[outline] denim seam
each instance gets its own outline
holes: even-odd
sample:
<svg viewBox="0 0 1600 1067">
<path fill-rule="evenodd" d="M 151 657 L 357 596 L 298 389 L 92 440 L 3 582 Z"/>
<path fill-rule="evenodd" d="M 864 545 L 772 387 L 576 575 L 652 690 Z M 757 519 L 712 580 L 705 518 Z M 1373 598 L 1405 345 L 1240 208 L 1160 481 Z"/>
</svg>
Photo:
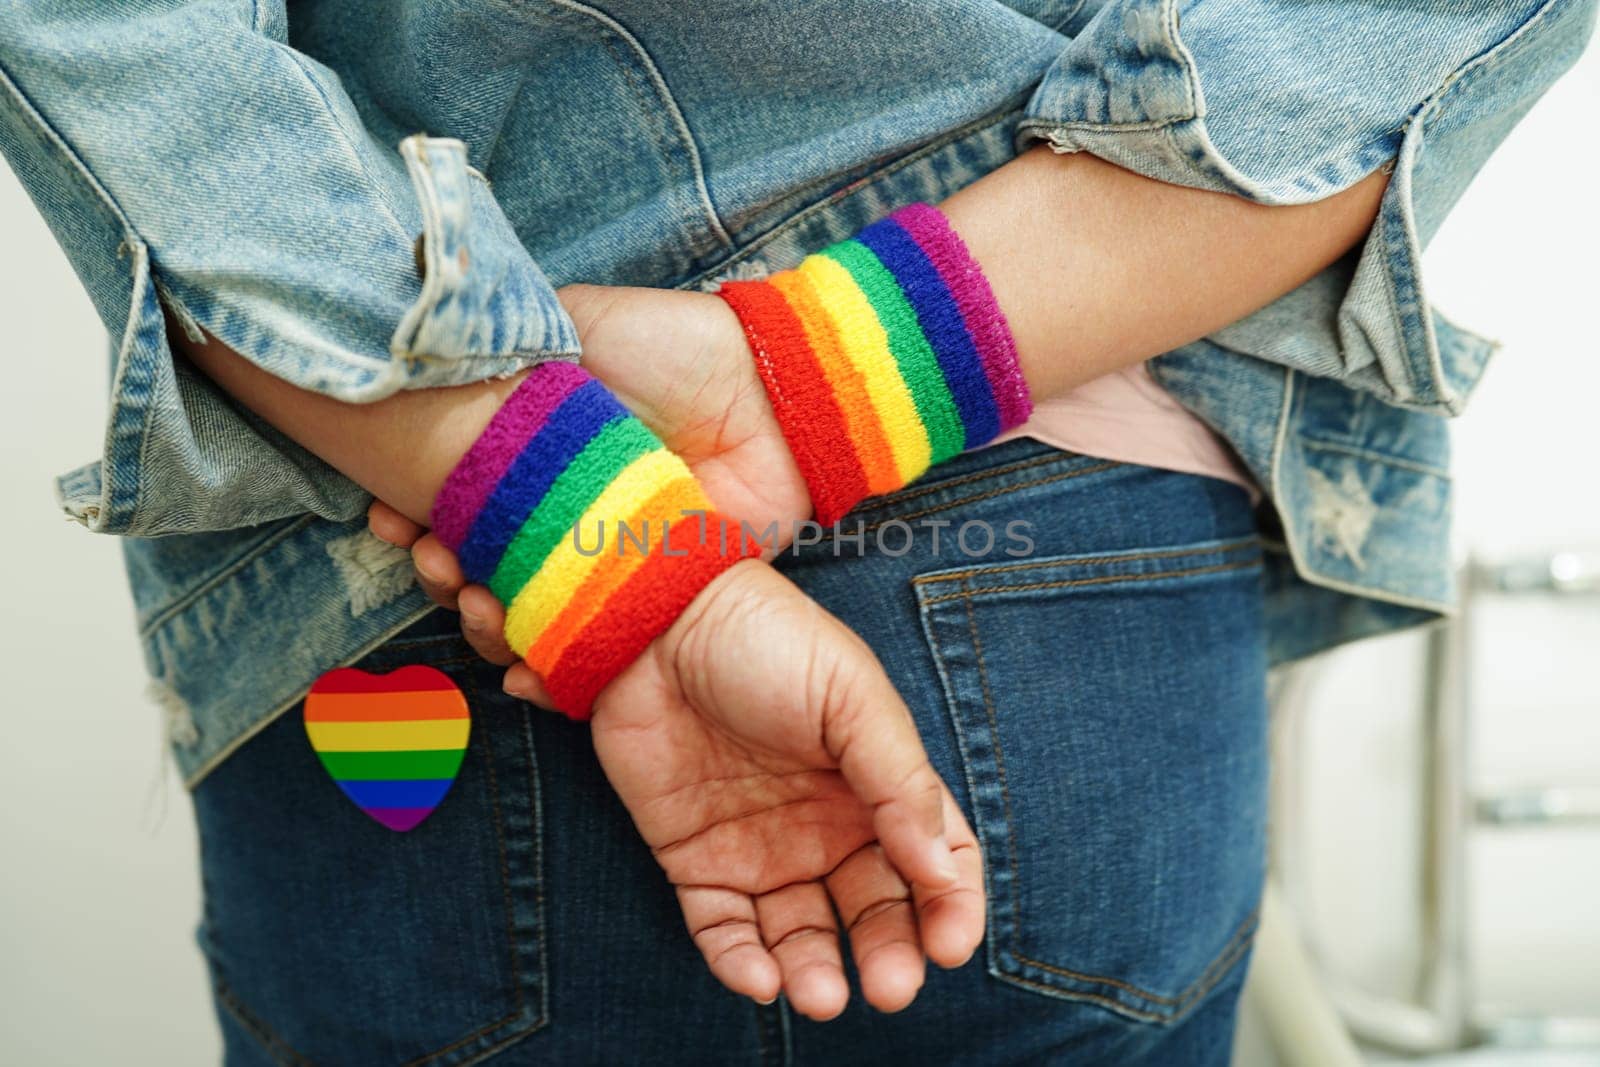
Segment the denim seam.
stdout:
<svg viewBox="0 0 1600 1067">
<path fill-rule="evenodd" d="M 1554 9 L 1568 5 L 1569 0 L 1548 0 L 1538 10 L 1503 37 L 1462 64 L 1441 83 L 1419 109 L 1417 117 L 1421 119 L 1424 128 L 1437 115 L 1446 96 L 1454 92 L 1461 86 L 1515 54 L 1518 48 L 1527 42 L 1536 24 L 1547 19 Z"/>
<path fill-rule="evenodd" d="M 792 1025 L 791 1024 L 792 1016 L 787 1001 L 779 1000 L 779 1017 L 783 1047 L 783 1066 L 787 1067 L 794 1062 Z"/>
<path fill-rule="evenodd" d="M 45 156 L 56 161 L 86 184 L 92 209 L 120 234 L 118 253 L 131 256 L 129 305 L 119 341 L 110 395 L 115 398 L 105 436 L 106 458 L 114 458 L 116 440 L 133 427 L 120 426 L 130 411 L 128 385 L 138 385 L 143 393 L 137 431 L 141 456 L 149 440 L 149 427 L 154 408 L 149 393 L 152 377 L 149 366 L 137 367 L 131 358 L 141 323 L 142 295 L 145 285 L 154 281 L 154 266 L 148 249 L 120 205 L 79 154 L 31 100 L 0 61 L 0 92 L 10 96 L 15 106 L 18 132 L 43 146 Z M 102 460 L 100 501 L 104 504 L 103 525 L 116 526 L 139 510 L 143 485 L 136 479 L 131 491 L 132 501 L 123 502 L 130 491 L 115 475 L 115 466 Z"/>
<path fill-rule="evenodd" d="M 925 603 L 931 605 L 992 594 L 1152 581 L 1173 578 L 1195 576 L 1246 569 L 1259 566 L 1262 561 L 1259 555 L 1248 559 L 1235 562 L 1144 574 L 1114 575 L 987 587 L 929 598 Z"/>
<path fill-rule="evenodd" d="M 500 802 L 499 779 L 494 767 L 495 761 L 492 746 L 486 742 L 480 745 L 489 782 L 490 806 L 497 843 L 508 953 L 515 994 L 515 1008 L 501 1019 L 488 1023 L 447 1045 L 406 1062 L 402 1067 L 421 1067 L 438 1062 L 446 1054 L 496 1030 L 513 1024 L 526 1014 L 526 995 L 518 952 L 519 946 L 513 919 L 515 903 L 511 889 L 507 842 Z M 514 1031 L 502 1040 L 465 1062 L 471 1063 L 480 1061 L 490 1053 L 504 1047 L 542 1027 L 546 1021 L 542 1014 L 534 1017 L 530 1025 Z"/>
<path fill-rule="evenodd" d="M 86 162 L 34 104 L 4 64 L 0 61 L 0 88 L 13 98 L 22 121 L 21 126 L 45 147 L 47 154 L 60 157 L 70 169 L 77 172 L 93 194 L 96 208 L 125 238 L 139 239 L 131 221 L 107 188 L 100 182 Z"/>
<path fill-rule="evenodd" d="M 1020 975 L 1008 974 L 1002 979 L 1051 995 L 1096 1003 L 1116 1012 L 1145 1022 L 1169 1024 L 1176 1021 L 1207 993 L 1218 984 L 1248 951 L 1253 942 L 1259 911 L 1258 907 L 1244 921 L 1242 925 L 1202 974 L 1166 1011 L 1152 1011 L 1130 1006 L 1112 997 L 1091 992 L 1067 989 Z M 1082 976 L 1017 956 L 1019 961 L 1075 979 L 1123 985 L 1115 980 L 1090 976 Z M 1129 986 L 1130 992 L 1143 994 Z"/>
<path fill-rule="evenodd" d="M 522 727 L 524 750 L 529 769 L 530 809 L 532 814 L 532 843 L 537 887 L 534 896 L 538 942 L 540 987 L 539 1024 L 535 1029 L 541 1028 L 549 1022 L 549 981 L 547 947 L 547 925 L 546 888 L 544 862 L 544 832 L 543 789 L 539 777 L 539 763 L 534 742 L 531 716 L 524 714 L 519 716 Z M 474 653 L 469 657 L 475 662 L 481 662 L 481 658 Z"/>
<path fill-rule="evenodd" d="M 1021 110 L 1016 102 L 1009 101 L 1004 107 L 972 121 L 876 169 L 869 170 L 859 178 L 788 215 L 773 227 L 737 249 L 728 257 L 676 285 L 680 289 L 696 288 L 732 267 L 753 257 L 766 247 L 816 215 L 922 161 L 932 154 L 1002 123 Z M 829 174 L 788 191 L 784 198 L 798 198 L 838 180 L 841 175 Z"/>
<path fill-rule="evenodd" d="M 500 805 L 500 793 L 492 746 L 486 741 L 479 746 L 486 767 L 491 815 L 494 824 L 504 905 L 504 916 L 515 998 L 513 1011 L 502 1018 L 483 1025 L 451 1043 L 405 1062 L 402 1067 L 422 1067 L 437 1063 L 447 1054 L 498 1029 L 512 1025 L 526 1013 L 526 994 L 523 988 L 524 978 L 518 955 L 518 942 L 512 917 L 515 905 L 510 885 L 507 841 Z M 245 1006 L 242 1000 L 219 975 L 214 975 L 213 985 L 219 1000 L 276 1061 L 302 1067 L 311 1067 L 314 1063 Z M 513 1032 L 480 1053 L 461 1063 L 460 1067 L 479 1062 L 541 1028 L 548 1020 L 541 1010 L 531 1025 Z M 438 666 L 471 661 L 471 656 L 439 661 Z"/>
<path fill-rule="evenodd" d="M 155 435 L 150 431 L 155 409 L 153 393 L 154 376 L 147 367 L 142 373 L 145 394 L 139 427 L 139 449 L 138 472 L 149 470 L 148 452 Z M 156 287 L 156 266 L 148 245 L 141 240 L 138 245 L 134 266 L 134 296 L 143 304 L 139 279 L 141 273 L 153 291 Z M 125 342 L 131 340 L 129 330 L 124 330 L 124 346 L 120 346 L 116 379 L 112 393 L 112 397 L 125 397 L 127 380 L 122 373 L 133 374 L 130 357 L 134 346 Z M 132 490 L 132 501 L 127 513 L 129 521 L 142 510 L 144 490 L 148 480 L 136 473 Z M 131 301 L 128 327 L 133 327 L 134 321 L 138 316 Z M 117 480 L 113 472 L 113 486 Z"/>
<path fill-rule="evenodd" d="M 1082 9 L 1086 0 L 1075 0 L 1065 11 L 1059 12 L 1048 21 L 1043 24 L 1059 33 L 1063 32 L 1062 27 L 1072 20 Z"/>
<path fill-rule="evenodd" d="M 922 631 L 945 695 L 946 715 L 955 734 L 956 764 L 966 784 L 966 801 L 973 814 L 973 830 L 978 833 L 984 881 L 984 915 L 987 921 L 984 936 L 984 953 L 990 973 L 998 973 L 1000 966 L 993 932 L 998 925 L 995 915 L 1000 899 L 994 884 L 994 866 L 983 849 L 989 835 L 976 779 L 973 775 L 973 761 L 968 755 L 966 715 L 960 707 L 960 691 L 950 669 L 949 659 L 946 655 L 946 643 L 937 635 L 941 626 L 927 605 L 919 605 L 918 616 L 922 617 Z"/>
<path fill-rule="evenodd" d="M 893 515 L 881 520 L 861 527 L 859 533 L 871 532 L 891 521 L 905 522 L 971 503 L 1006 495 L 1026 489 L 1101 472 L 1125 465 L 1117 462 L 1108 461 L 1103 463 L 1053 474 L 1012 485 L 998 487 L 987 491 L 948 501 L 914 512 L 902 515 Z M 836 532 L 830 530 L 825 542 L 836 539 Z"/>
<path fill-rule="evenodd" d="M 1297 539 L 1292 516 L 1274 504 L 1282 521 L 1285 547 L 1296 573 L 1312 584 L 1350 595 L 1369 598 L 1446 616 L 1454 615 L 1456 609 L 1454 605 L 1401 594 L 1383 588 L 1361 586 L 1326 575 L 1307 559 Z M 1284 388 L 1271 456 L 1269 461 L 1270 489 L 1266 496 L 1274 502 L 1284 499 L 1281 482 L 1284 466 L 1283 458 L 1295 399 L 1296 370 L 1283 366 Z"/>
<path fill-rule="evenodd" d="M 1421 251 L 1407 217 L 1410 198 L 1409 171 L 1414 168 L 1422 150 L 1416 147 L 1406 159 L 1413 125 L 1419 136 L 1425 135 L 1431 123 L 1442 113 L 1449 98 L 1513 55 L 1530 37 L 1533 28 L 1566 0 L 1550 0 L 1505 36 L 1457 67 L 1422 101 L 1402 126 L 1404 133 L 1398 158 L 1409 163 L 1403 195 L 1407 203 L 1391 211 L 1382 209 L 1375 227 L 1388 248 L 1403 248 L 1407 284 L 1417 294 L 1417 322 L 1424 336 L 1423 351 L 1415 354 L 1409 344 L 1401 344 L 1408 396 L 1401 399 L 1402 404 L 1444 408 L 1451 416 L 1460 414 L 1466 398 L 1457 394 L 1446 374 L 1431 317 L 1432 311 L 1415 267 L 1420 262 Z M 1384 265 L 1392 283 L 1382 288 L 1399 338 L 1408 336 L 1396 298 L 1393 257 L 1386 256 Z"/>
<path fill-rule="evenodd" d="M 405 657 L 408 663 L 434 643 L 462 641 L 458 635 L 440 634 L 426 637 L 386 642 L 384 648 L 398 651 L 402 648 L 413 654 Z M 428 665 L 439 668 L 448 667 L 463 667 L 483 664 L 485 661 L 475 653 L 465 653 L 456 656 L 438 659 L 428 657 Z"/>
<path fill-rule="evenodd" d="M 977 576 L 1049 567 L 1084 566 L 1182 557 L 1223 554 L 1261 543 L 1257 535 L 1221 543 L 1211 548 L 1197 549 L 1192 547 L 1146 552 L 1120 553 L 1070 559 L 1051 559 L 1006 565 L 978 567 L 963 571 L 936 573 L 916 576 L 912 580 L 914 584 L 925 585 Z"/>
<path fill-rule="evenodd" d="M 1301 434 L 1298 439 L 1302 447 L 1315 451 L 1335 452 L 1452 482 L 1453 476 L 1449 471 L 1413 461 L 1387 455 L 1377 451 Z"/>
<path fill-rule="evenodd" d="M 996 977 L 1058 996 L 1095 1002 L 1115 1011 L 1150 1022 L 1172 1022 L 1222 978 L 1248 947 L 1260 911 L 1257 906 L 1245 918 L 1198 976 L 1182 992 L 1166 997 L 1115 978 L 1073 971 L 1025 956 L 1008 947 L 1006 951 L 1018 963 L 1078 981 L 1100 984 L 1116 988 L 1151 1004 L 1167 1005 L 1163 1011 L 1145 1010 L 1094 992 L 1068 989 L 1040 982 L 1001 967 Z M 1012 932 L 1021 925 L 1018 860 L 1015 839 L 1015 829 L 995 706 L 988 681 L 981 638 L 977 630 L 972 602 L 976 597 L 996 590 L 970 590 L 922 600 L 923 613 L 938 603 L 962 599 L 964 606 L 994 754 L 994 762 L 1004 805 L 1011 877 L 1010 898 L 1007 902 Z M 1215 570 L 1230 570 L 1258 564 L 1260 558 L 1244 562 L 1171 573 L 1208 573 Z M 934 653 L 943 673 L 944 657 L 934 641 Z M 965 747 L 961 745 L 963 770 L 969 776 Z M 1040 585 L 1084 584 L 1097 581 L 1093 579 L 1082 582 L 1044 583 Z M 1169 575 L 1135 576 L 1153 579 Z M 1130 580 L 1120 576 L 1114 580 Z"/>
<path fill-rule="evenodd" d="M 504 138 L 506 126 L 513 114 L 521 103 L 526 90 L 528 80 L 533 71 L 534 63 L 529 61 L 522 64 L 521 71 L 515 90 L 510 94 L 504 111 L 501 115 L 492 136 L 487 139 L 481 162 L 482 169 L 472 165 L 470 146 L 467 152 L 467 170 L 481 180 L 489 193 L 493 196 L 493 185 L 485 172 L 490 168 Z"/>
<path fill-rule="evenodd" d="M 1157 131 L 1166 130 L 1170 136 L 1173 127 L 1189 122 L 1201 122 L 1204 116 L 1203 99 L 1193 57 L 1182 42 L 1177 7 L 1173 0 L 1161 0 L 1163 40 L 1168 57 L 1181 66 L 1186 105 L 1181 113 L 1161 120 L 1149 120 L 1131 123 L 1102 123 L 1085 120 L 1060 121 L 1026 120 L 1023 125 L 1028 130 L 1043 128 L 1062 130 L 1075 129 L 1122 132 Z M 1209 135 L 1203 134 L 1209 145 Z"/>
<path fill-rule="evenodd" d="M 1014 811 L 1010 795 L 1003 750 L 1000 740 L 998 717 L 985 663 L 982 642 L 977 629 L 972 603 L 969 598 L 964 605 L 970 638 L 992 741 L 996 772 L 1001 790 L 1007 835 L 1008 863 L 1011 874 L 1007 912 L 1009 938 L 1015 938 L 1021 925 L 1021 895 L 1017 888 L 1020 880 L 1019 871 L 1018 849 L 1016 844 Z"/>
<path fill-rule="evenodd" d="M 892 492 L 872 499 L 868 507 L 861 510 L 869 510 L 903 502 L 974 481 L 1036 467 L 1063 460 L 1063 455 L 1053 453 L 969 473 L 949 480 L 920 483 L 913 487 Z"/>
<path fill-rule="evenodd" d="M 1379 236 L 1384 246 L 1383 271 L 1389 281 L 1382 288 L 1395 332 L 1400 341 L 1403 369 L 1406 379 L 1403 392 L 1390 387 L 1391 394 L 1405 403 L 1420 404 L 1439 403 L 1436 386 L 1441 384 L 1438 378 L 1429 384 L 1427 400 L 1422 399 L 1424 394 L 1417 376 L 1417 361 L 1412 354 L 1404 319 L 1398 301 L 1395 258 L 1389 250 L 1403 248 L 1408 256 L 1420 255 L 1420 249 L 1413 248 L 1405 221 L 1403 202 L 1391 210 L 1385 203 L 1380 203 L 1379 213 L 1373 225 L 1373 232 Z M 1436 350 L 1436 340 L 1425 307 L 1419 308 L 1418 316 L 1425 335 L 1423 348 L 1428 348 L 1431 341 Z M 1390 188 L 1405 187 L 1396 195 L 1406 201 L 1410 200 L 1409 175 L 1411 168 L 1406 167 L 1397 184 L 1392 179 Z M 1424 299 L 1419 281 L 1414 271 L 1407 271 L 1411 285 L 1416 289 L 1417 296 Z M 1403 141 L 1396 158 L 1405 156 L 1406 148 Z M 1388 189 L 1383 200 L 1388 201 Z"/>
<path fill-rule="evenodd" d="M 294 521 L 287 523 L 279 530 L 267 533 L 262 539 L 244 549 L 241 554 L 208 577 L 197 586 L 154 614 L 139 630 L 140 638 L 146 638 L 164 626 L 174 617 L 191 606 L 194 602 L 241 570 L 282 540 L 314 521 L 315 515 L 307 514 Z"/>
<path fill-rule="evenodd" d="M 1028 132 L 1058 130 L 1076 130 L 1118 132 L 1154 132 L 1194 120 L 1194 115 L 1169 117 L 1165 119 L 1122 123 L 1099 122 L 1088 120 L 1053 120 L 1038 118 L 1025 120 L 1019 124 L 1019 130 Z"/>
<path fill-rule="evenodd" d="M 997 951 L 992 934 L 994 913 L 998 896 L 994 888 L 991 865 L 982 853 L 985 823 L 979 808 L 979 794 L 970 759 L 966 755 L 967 746 L 964 717 L 957 708 L 958 690 L 950 669 L 942 642 L 936 634 L 935 614 L 919 603 L 919 615 L 924 636 L 945 696 L 945 711 L 956 740 L 956 765 L 963 778 L 975 830 L 980 842 L 980 856 L 985 892 L 985 953 L 991 969 L 998 968 Z"/>
<path fill-rule="evenodd" d="M 723 223 L 711 197 L 698 147 L 687 121 L 658 65 L 640 40 L 622 22 L 599 8 L 573 0 L 547 0 L 553 5 L 598 23 L 612 36 L 619 38 L 632 54 L 632 62 L 619 62 L 619 66 L 635 75 L 641 67 L 657 104 L 663 107 L 678 136 L 672 146 L 677 151 L 683 153 L 694 184 L 700 208 L 716 242 L 727 250 L 736 246 Z M 608 45 L 608 50 L 616 54 L 614 48 Z"/>
<path fill-rule="evenodd" d="M 492 746 L 486 743 L 480 745 L 489 784 L 490 810 L 496 838 L 502 894 L 504 924 L 515 991 L 514 1009 L 502 1018 L 482 1026 L 446 1046 L 407 1061 L 402 1067 L 420 1067 L 492 1030 L 515 1021 L 525 1010 L 525 994 L 518 979 L 520 970 L 517 957 L 517 943 L 512 917 L 514 903 L 511 898 L 504 826 L 499 800 L 498 776 L 495 771 Z"/>
<path fill-rule="evenodd" d="M 322 102 L 325 114 L 336 129 L 349 152 L 352 160 L 383 210 L 388 221 L 402 238 L 402 244 L 408 243 L 408 234 L 387 194 L 383 185 L 375 179 L 355 139 L 340 118 L 323 85 L 306 66 L 302 54 L 295 49 L 280 45 L 277 50 L 296 70 Z"/>
<path fill-rule="evenodd" d="M 1218 977 L 1217 971 L 1225 971 L 1242 945 L 1247 943 L 1259 917 L 1259 904 L 1243 920 L 1197 978 L 1175 996 L 1163 996 L 1151 993 L 1129 983 L 1108 977 L 1089 975 L 1019 956 L 1018 960 L 1046 971 L 1073 979 L 1107 984 L 1155 1003 L 1165 1005 L 1175 1014 L 1213 985 Z"/>
<path fill-rule="evenodd" d="M 246 1008 L 226 982 L 219 977 L 213 977 L 213 989 L 220 1003 L 263 1047 L 276 1063 L 291 1065 L 295 1067 L 312 1067 L 312 1063 L 289 1045 L 266 1024 Z"/>
<path fill-rule="evenodd" d="M 1535 26 L 1546 19 L 1554 9 L 1567 5 L 1567 0 L 1548 0 L 1533 15 L 1524 20 L 1508 34 L 1459 66 L 1423 101 L 1407 124 L 1418 123 L 1420 134 L 1425 134 L 1431 122 L 1442 113 L 1448 99 L 1512 56 L 1530 39 Z M 1450 415 L 1460 415 L 1467 398 L 1457 395 L 1444 370 L 1442 355 L 1438 346 L 1427 300 L 1416 272 L 1411 270 L 1411 282 L 1419 299 L 1417 312 L 1427 342 L 1425 346 L 1426 370 L 1430 378 L 1429 393 L 1433 403 L 1443 405 Z M 1402 216 L 1397 223 L 1409 254 L 1408 269 L 1420 262 L 1421 250 L 1403 212 L 1396 212 Z M 1407 351 L 1408 372 L 1414 373 L 1411 356 Z M 1385 287 L 1394 306 L 1393 285 Z M 1405 197 L 1410 200 L 1409 181 Z"/>
</svg>

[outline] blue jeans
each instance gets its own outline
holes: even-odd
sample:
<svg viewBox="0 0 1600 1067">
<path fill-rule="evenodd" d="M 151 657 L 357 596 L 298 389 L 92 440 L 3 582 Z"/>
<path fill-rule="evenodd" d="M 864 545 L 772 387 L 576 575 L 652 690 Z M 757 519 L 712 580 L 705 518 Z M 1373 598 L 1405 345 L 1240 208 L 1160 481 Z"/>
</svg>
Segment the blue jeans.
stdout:
<svg viewBox="0 0 1600 1067">
<path fill-rule="evenodd" d="M 727 993 L 713 980 L 686 933 L 672 893 L 596 764 L 585 728 L 504 697 L 498 671 L 475 659 L 444 612 L 427 618 L 361 662 L 375 673 L 422 661 L 447 671 L 470 697 L 473 736 L 455 788 L 425 824 L 395 835 L 366 818 L 338 792 L 307 745 L 298 708 L 264 728 L 195 791 L 207 903 L 202 932 L 230 1063 L 846 1064 L 921 1063 L 1226 1064 L 1262 879 L 1266 765 L 1260 553 L 1247 494 L 1221 481 L 1105 462 L 1021 440 L 963 457 L 845 521 L 863 534 L 806 546 L 782 565 L 803 588 L 869 640 L 916 714 L 926 746 L 982 840 L 990 905 L 986 943 L 964 968 L 931 974 L 918 1000 L 900 1015 L 879 1015 L 856 998 L 841 1019 L 822 1025 Z"/>
</svg>

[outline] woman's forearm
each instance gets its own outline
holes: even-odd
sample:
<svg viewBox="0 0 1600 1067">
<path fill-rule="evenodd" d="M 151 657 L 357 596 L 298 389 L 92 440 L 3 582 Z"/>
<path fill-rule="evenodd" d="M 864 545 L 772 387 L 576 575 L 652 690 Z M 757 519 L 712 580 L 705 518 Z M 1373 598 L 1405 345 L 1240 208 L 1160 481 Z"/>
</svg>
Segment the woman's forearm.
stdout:
<svg viewBox="0 0 1600 1067">
<path fill-rule="evenodd" d="M 1199 338 L 1244 317 L 1308 280 L 1360 242 L 1373 223 L 1388 177 L 1379 171 L 1331 198 L 1300 206 L 1263 206 L 1236 197 L 1157 182 L 1085 154 L 1058 155 L 1041 146 L 960 191 L 940 205 L 984 271 L 1016 339 L 1022 369 L 1036 400 L 1050 397 L 1107 372 L 1146 359 Z"/>
<path fill-rule="evenodd" d="M 460 386 L 404 391 L 374 403 L 351 404 L 305 390 L 264 371 L 210 336 L 204 343 L 192 342 L 169 317 L 168 334 L 172 344 L 224 390 L 264 420 L 412 520 L 426 525 L 432 502 L 455 464 L 471 445 L 524 375 Z"/>
<path fill-rule="evenodd" d="M 1234 197 L 1159 183 L 1086 155 L 1059 156 L 1037 148 L 968 187 L 940 205 L 983 269 L 1016 339 L 1019 359 L 1034 399 L 1045 399 L 1114 369 L 1143 360 L 1234 322 L 1305 281 L 1353 247 L 1369 230 L 1387 179 L 1379 172 L 1333 198 L 1298 207 L 1266 207 Z M 520 380 L 520 376 L 459 387 L 406 391 L 372 404 L 351 404 L 303 390 L 262 370 L 213 339 L 196 344 L 169 323 L 172 344 L 238 401 L 407 517 L 426 524 L 430 505 L 447 475 Z"/>
</svg>

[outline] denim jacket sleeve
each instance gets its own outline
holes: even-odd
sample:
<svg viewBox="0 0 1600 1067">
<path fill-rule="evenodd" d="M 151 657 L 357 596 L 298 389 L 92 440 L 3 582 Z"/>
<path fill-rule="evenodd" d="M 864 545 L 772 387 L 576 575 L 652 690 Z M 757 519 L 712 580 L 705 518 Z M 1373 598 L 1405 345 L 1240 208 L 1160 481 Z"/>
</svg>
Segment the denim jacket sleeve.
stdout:
<svg viewBox="0 0 1600 1067">
<path fill-rule="evenodd" d="M 1024 121 L 1025 134 L 1063 152 L 1085 151 L 1158 180 L 1280 205 L 1313 201 L 1343 190 L 1380 167 L 1393 168 L 1378 219 L 1363 247 L 1304 286 L 1209 339 L 1224 349 L 1342 381 L 1395 405 L 1452 415 L 1460 412 L 1493 347 L 1432 311 L 1422 282 L 1421 251 L 1478 168 L 1537 98 L 1578 57 L 1592 27 L 1596 0 L 1386 0 L 1357 4 L 1282 4 L 1243 0 L 1108 0 L 1071 40 L 1034 94 Z"/>
<path fill-rule="evenodd" d="M 401 389 L 454 384 L 507 374 L 544 357 L 577 355 L 575 330 L 458 140 L 413 136 L 396 148 L 371 136 L 333 73 L 288 45 L 283 0 L 48 0 L 0 4 L 0 149 L 50 224 L 113 338 L 112 396 L 102 461 L 63 477 L 58 487 L 67 511 L 94 530 L 139 536 L 232 528 L 311 511 L 336 519 L 358 514 L 366 494 L 236 406 L 170 352 L 163 324 L 163 302 L 186 331 L 202 327 L 262 368 L 298 386 L 351 402 L 373 401 Z M 414 247 L 423 249 L 426 270 L 416 268 Z"/>
</svg>

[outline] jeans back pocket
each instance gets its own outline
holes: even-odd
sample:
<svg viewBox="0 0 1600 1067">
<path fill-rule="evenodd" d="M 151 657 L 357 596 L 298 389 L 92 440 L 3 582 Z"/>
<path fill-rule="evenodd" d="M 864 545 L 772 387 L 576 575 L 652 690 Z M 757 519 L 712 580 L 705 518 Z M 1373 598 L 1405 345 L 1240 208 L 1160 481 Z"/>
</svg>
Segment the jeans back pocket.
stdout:
<svg viewBox="0 0 1600 1067">
<path fill-rule="evenodd" d="M 477 1061 L 541 1028 L 547 1021 L 539 784 L 527 709 L 498 692 L 498 670 L 480 661 L 456 635 L 396 639 L 356 665 L 380 675 L 412 662 L 444 670 L 466 694 L 472 715 L 471 735 L 456 780 L 433 813 L 409 833 L 393 833 L 358 809 L 322 767 L 306 736 L 299 704 L 272 722 L 198 785 L 194 798 L 201 839 L 206 909 L 201 934 L 231 1060 L 310 1064 L 405 1063 L 433 1067 Z"/>
<path fill-rule="evenodd" d="M 1263 869 L 1267 759 L 1259 544 L 1249 538 L 1169 547 L 983 564 L 921 574 L 912 582 L 957 741 L 975 828 L 984 850 L 989 907 L 987 966 L 994 977 L 1044 994 L 1090 1002 L 1140 1022 L 1168 1023 L 1180 1019 L 1249 954 Z"/>
</svg>

